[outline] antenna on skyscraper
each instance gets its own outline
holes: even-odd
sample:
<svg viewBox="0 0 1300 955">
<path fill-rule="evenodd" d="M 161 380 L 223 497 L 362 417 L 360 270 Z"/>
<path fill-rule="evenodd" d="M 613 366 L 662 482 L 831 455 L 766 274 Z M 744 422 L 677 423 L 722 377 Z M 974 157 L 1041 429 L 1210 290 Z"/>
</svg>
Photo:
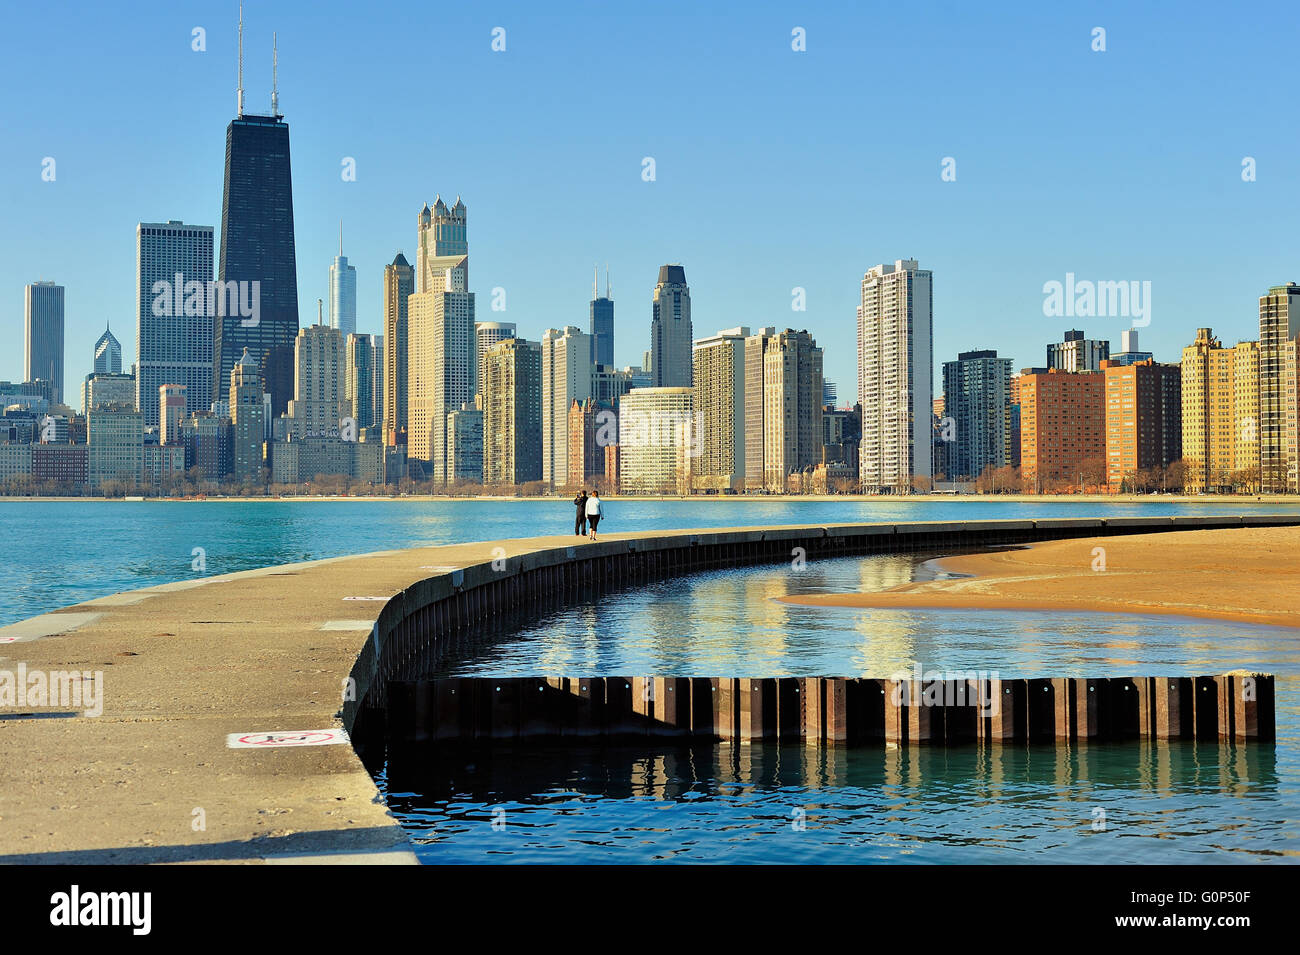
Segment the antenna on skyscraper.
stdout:
<svg viewBox="0 0 1300 955">
<path fill-rule="evenodd" d="M 612 300 L 611 290 L 609 276 L 609 269 L 608 262 L 606 266 L 607 278 L 607 289 L 606 298 Z"/>
<path fill-rule="evenodd" d="M 273 117 L 279 117 L 278 102 L 278 58 L 277 35 L 273 31 L 273 82 L 271 96 L 271 112 Z"/>
<path fill-rule="evenodd" d="M 323 316 L 323 304 L 322 299 L 318 298 L 318 320 L 317 325 L 324 325 Z"/>
<path fill-rule="evenodd" d="M 593 265 L 593 300 L 599 298 L 598 291 L 598 265 Z"/>
<path fill-rule="evenodd" d="M 244 92 L 242 84 L 242 34 L 243 30 L 242 13 L 242 2 L 239 6 L 238 49 L 238 76 L 237 99 L 237 116 L 242 116 L 244 112 Z"/>
</svg>

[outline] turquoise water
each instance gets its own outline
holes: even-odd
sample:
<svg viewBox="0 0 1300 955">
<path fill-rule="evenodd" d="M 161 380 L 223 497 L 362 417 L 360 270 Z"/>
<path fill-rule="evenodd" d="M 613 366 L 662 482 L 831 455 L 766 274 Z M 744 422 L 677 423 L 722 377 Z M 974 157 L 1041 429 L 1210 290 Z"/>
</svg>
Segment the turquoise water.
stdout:
<svg viewBox="0 0 1300 955">
<path fill-rule="evenodd" d="M 656 583 L 547 616 L 515 635 L 460 647 L 429 675 L 888 675 L 913 669 L 997 671 L 1002 677 L 1213 673 L 1245 666 L 1276 673 L 1278 736 L 1276 745 L 1136 742 L 1116 745 L 817 749 L 776 745 L 630 749 L 542 745 L 446 753 L 425 766 L 395 768 L 387 799 L 426 862 L 870 862 L 1243 862 L 1300 860 L 1300 631 L 1218 621 L 1120 614 L 1034 613 L 817 608 L 780 603 L 783 594 L 882 589 L 913 578 L 917 562 L 896 555 L 811 562 L 801 573 L 784 566 L 714 572 Z"/>
<path fill-rule="evenodd" d="M 192 568 L 194 547 L 203 548 L 208 576 L 292 562 L 403 547 L 566 533 L 572 529 L 572 506 L 565 500 L 471 501 L 347 500 L 314 502 L 252 501 L 162 502 L 0 501 L 0 625 L 106 594 L 202 576 Z M 1143 503 L 1103 505 L 1048 501 L 1031 503 L 852 500 L 827 502 L 711 499 L 661 502 L 609 501 L 605 525 L 609 532 L 813 522 L 904 521 L 1112 515 L 1231 514 L 1300 511 L 1300 505 Z"/>
</svg>

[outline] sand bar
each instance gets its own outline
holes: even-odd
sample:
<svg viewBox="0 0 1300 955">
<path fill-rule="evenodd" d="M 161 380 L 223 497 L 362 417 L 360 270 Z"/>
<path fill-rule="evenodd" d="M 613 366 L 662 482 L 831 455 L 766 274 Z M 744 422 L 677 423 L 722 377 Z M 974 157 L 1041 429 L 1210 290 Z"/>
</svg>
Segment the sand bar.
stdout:
<svg viewBox="0 0 1300 955">
<path fill-rule="evenodd" d="M 972 576 L 910 583 L 881 592 L 790 596 L 782 600 L 803 605 L 883 608 L 978 609 L 1144 613 L 1227 619 L 1300 629 L 1300 527 L 1208 530 L 1042 542 L 1023 549 L 947 557 L 938 562 L 942 571 Z"/>
</svg>

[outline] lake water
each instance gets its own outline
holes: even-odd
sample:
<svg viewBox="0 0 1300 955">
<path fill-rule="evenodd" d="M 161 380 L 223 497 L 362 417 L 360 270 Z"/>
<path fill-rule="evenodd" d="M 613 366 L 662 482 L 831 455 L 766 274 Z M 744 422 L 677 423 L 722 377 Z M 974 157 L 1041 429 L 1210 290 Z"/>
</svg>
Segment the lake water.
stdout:
<svg viewBox="0 0 1300 955">
<path fill-rule="evenodd" d="M 406 547 L 533 536 L 572 530 L 572 508 L 567 500 L 445 501 L 344 499 L 335 501 L 299 502 L 269 500 L 184 502 L 62 501 L 0 501 L 0 625 L 53 609 L 117 592 L 194 578 L 194 548 L 203 548 L 208 576 L 306 560 Z M 1300 505 L 1142 503 L 1101 505 L 1071 502 L 1000 503 L 941 500 L 860 500 L 830 501 L 712 499 L 676 501 L 607 501 L 608 532 L 820 522 L 957 520 L 1069 516 L 1300 512 Z"/>
<path fill-rule="evenodd" d="M 1245 667 L 1277 674 L 1277 744 L 1135 743 L 1104 745 L 821 749 L 785 745 L 604 747 L 548 744 L 449 751 L 418 767 L 396 767 L 386 796 L 426 862 L 869 862 L 1239 862 L 1300 860 L 1300 631 L 1200 619 L 1110 614 L 933 611 L 806 607 L 779 602 L 783 594 L 881 589 L 912 579 L 916 562 L 896 555 L 811 562 L 801 573 L 786 566 L 715 571 L 610 594 L 545 617 L 516 634 L 461 647 L 426 675 L 889 676 L 919 664 L 924 670 L 993 670 L 1003 677 L 1204 674 Z"/>
</svg>

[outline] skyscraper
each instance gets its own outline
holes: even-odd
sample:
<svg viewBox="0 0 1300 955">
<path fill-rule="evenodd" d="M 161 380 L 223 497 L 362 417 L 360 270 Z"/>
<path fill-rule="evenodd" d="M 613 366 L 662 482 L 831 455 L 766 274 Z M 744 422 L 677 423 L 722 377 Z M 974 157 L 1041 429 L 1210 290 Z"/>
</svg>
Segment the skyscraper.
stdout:
<svg viewBox="0 0 1300 955">
<path fill-rule="evenodd" d="M 1156 473 L 1181 458 L 1181 370 L 1179 365 L 1159 364 L 1147 359 L 1130 365 L 1111 360 L 1103 361 L 1105 408 L 1107 481 L 1113 491 L 1147 489 L 1161 486 L 1162 482 L 1155 480 Z"/>
<path fill-rule="evenodd" d="M 450 211 L 439 197 L 431 214 L 427 204 L 420 214 L 416 290 L 408 302 L 408 460 L 427 464 L 426 472 L 436 485 L 445 485 L 451 481 L 447 458 L 447 415 L 473 399 L 474 333 L 475 298 L 468 288 L 468 264 L 465 205 L 459 199 Z"/>
<path fill-rule="evenodd" d="M 746 398 L 744 409 L 743 472 L 746 488 L 762 488 L 764 484 L 764 406 L 763 402 L 764 376 L 764 359 L 768 345 L 777 333 L 775 327 L 767 327 L 756 330 L 744 340 L 744 391 Z"/>
<path fill-rule="evenodd" d="M 694 411 L 699 429 L 697 437 L 699 454 L 692 471 L 698 486 L 717 489 L 742 488 L 745 476 L 747 398 L 745 376 L 745 342 L 751 332 L 746 326 L 720 331 L 717 335 L 695 342 L 693 347 Z M 761 394 L 755 394 L 754 401 L 761 401 Z"/>
<path fill-rule="evenodd" d="M 294 432 L 299 438 L 339 436 L 343 418 L 354 417 L 351 403 L 345 398 L 346 368 L 344 345 L 338 329 L 316 324 L 300 330 L 295 341 L 295 377 L 294 398 L 289 402 L 288 413 L 294 422 Z"/>
<path fill-rule="evenodd" d="M 932 477 L 932 377 L 933 359 L 932 316 L 932 272 L 920 269 L 916 260 L 896 260 L 893 265 L 878 265 L 868 270 L 863 279 L 857 316 L 859 397 L 862 408 L 862 438 L 860 451 L 860 488 L 870 493 L 907 490 L 913 476 Z"/>
<path fill-rule="evenodd" d="M 419 216 L 415 293 L 429 291 L 431 278 L 431 260 L 444 257 L 463 257 L 468 255 L 467 230 L 467 211 L 459 195 L 453 207 L 449 208 L 438 195 L 431 211 L 426 202 Z"/>
<path fill-rule="evenodd" d="M 693 393 L 690 387 L 632 389 L 621 399 L 619 416 L 618 479 L 620 492 L 632 494 L 661 494 L 688 493 L 691 482 L 693 431 Z"/>
<path fill-rule="evenodd" d="M 1285 379 L 1285 352 L 1287 343 L 1300 338 L 1300 286 L 1293 282 L 1271 288 L 1259 301 L 1259 404 L 1260 490 L 1264 493 L 1285 493 L 1288 486 L 1288 466 L 1285 433 L 1287 390 Z"/>
<path fill-rule="evenodd" d="M 356 420 L 358 429 L 370 428 L 374 425 L 375 351 L 374 337 L 368 334 L 350 334 L 345 341 L 345 387 L 344 396 L 350 404 L 351 414 Z"/>
<path fill-rule="evenodd" d="M 488 485 L 517 485 L 542 479 L 542 429 L 541 425 L 542 367 L 540 343 L 517 339 L 509 339 L 499 343 L 486 353 L 484 367 L 483 406 L 483 484 Z"/>
<path fill-rule="evenodd" d="M 143 413 L 146 428 L 160 426 L 157 396 L 163 384 L 183 384 L 189 412 L 206 412 L 222 392 L 213 392 L 213 361 L 214 315 L 218 304 L 229 305 L 228 299 L 219 303 L 220 289 L 208 294 L 213 275 L 214 227 L 187 225 L 178 219 L 162 223 L 138 223 L 137 228 L 137 408 Z"/>
<path fill-rule="evenodd" d="M 165 384 L 159 387 L 159 443 L 163 445 L 173 445 L 182 443 L 182 425 L 186 416 L 186 384 Z"/>
<path fill-rule="evenodd" d="M 496 322 L 477 322 L 475 326 L 475 351 L 476 355 L 474 383 L 474 394 L 481 394 L 483 390 L 485 355 L 501 341 L 516 337 L 516 327 L 514 323 Z"/>
<path fill-rule="evenodd" d="M 808 332 L 787 329 L 771 339 L 764 354 L 764 382 L 762 390 L 764 442 L 764 479 L 770 490 L 786 491 L 789 475 L 809 471 L 822 461 L 823 433 L 823 353 Z"/>
<path fill-rule="evenodd" d="M 63 404 L 64 342 L 64 287 L 51 282 L 38 281 L 24 287 L 24 329 L 25 335 L 24 368 L 25 381 L 48 380 L 51 384 L 51 402 Z"/>
<path fill-rule="evenodd" d="M 1005 467 L 1010 463 L 1010 387 L 1012 364 L 1011 358 L 998 358 L 995 349 L 959 353 L 956 361 L 945 362 L 943 366 L 943 407 L 939 417 L 952 418 L 951 441 L 945 441 L 946 463 L 942 469 L 950 481 L 976 481 L 987 469 Z M 941 436 L 949 433 L 941 428 Z"/>
<path fill-rule="evenodd" d="M 680 265 L 663 265 L 659 271 L 658 282 L 653 293 L 650 359 L 652 376 L 656 387 L 681 387 L 690 388 L 692 384 L 692 355 L 693 339 L 690 290 L 686 283 L 684 268 Z"/>
<path fill-rule="evenodd" d="M 1198 328 L 1194 342 L 1183 349 L 1181 359 L 1182 456 L 1185 463 L 1184 483 L 1186 491 L 1230 490 L 1238 484 L 1256 485 L 1261 459 L 1258 423 L 1260 398 L 1260 348 L 1257 342 L 1245 341 L 1228 348 L 1222 347 L 1210 328 Z"/>
<path fill-rule="evenodd" d="M 1056 368 L 1037 373 L 1022 373 L 1018 387 L 1021 411 L 1021 474 L 1026 486 L 1041 492 L 1064 486 L 1098 485 L 1106 480 L 1105 451 L 1105 377 L 1099 372 L 1066 373 Z"/>
<path fill-rule="evenodd" d="M 389 446 L 406 443 L 408 388 L 407 384 L 408 364 L 408 313 L 409 299 L 414 290 L 414 271 L 400 251 L 391 264 L 384 268 L 384 299 L 383 404 L 384 443 Z"/>
<path fill-rule="evenodd" d="M 241 21 L 240 76 L 237 116 L 227 126 L 218 278 L 229 300 L 231 292 L 237 293 L 241 308 L 214 317 L 213 394 L 219 394 L 229 381 L 232 369 L 246 348 L 262 373 L 273 417 L 284 413 L 293 394 L 294 361 L 293 352 L 299 324 L 289 128 L 278 110 L 278 95 L 273 77 L 271 116 L 244 114 L 242 80 L 242 25 Z"/>
<path fill-rule="evenodd" d="M 593 274 L 593 298 L 590 304 L 589 333 L 591 337 L 591 359 L 593 364 L 614 367 L 614 308 L 607 269 L 607 286 L 605 296 L 598 296 L 597 279 Z"/>
<path fill-rule="evenodd" d="M 339 251 L 329 269 L 329 282 L 328 321 L 330 326 L 339 330 L 344 340 L 356 332 L 356 269 L 349 264 L 342 251 L 342 228 L 340 224 Z"/>
<path fill-rule="evenodd" d="M 448 473 L 448 483 L 468 482 L 481 485 L 483 478 L 483 412 L 469 403 L 464 403 L 460 408 L 449 412 L 447 417 Z"/>
<path fill-rule="evenodd" d="M 1110 355 L 1108 360 L 1121 365 L 1128 365 L 1152 359 L 1154 355 L 1150 352 L 1144 352 L 1140 350 L 1139 341 L 1139 333 L 1137 329 L 1127 329 L 1121 332 L 1121 351 Z"/>
<path fill-rule="evenodd" d="M 106 330 L 97 341 L 94 348 L 93 369 L 93 374 L 121 374 L 122 366 L 122 355 L 120 343 L 106 326 Z"/>
<path fill-rule="evenodd" d="M 558 487 L 569 484 L 568 413 L 573 400 L 584 401 L 591 396 L 592 373 L 590 336 L 574 326 L 568 326 L 562 330 L 548 329 L 542 338 L 542 399 L 543 467 L 542 480 Z"/>
<path fill-rule="evenodd" d="M 1047 345 L 1047 367 L 1069 372 L 1100 371 L 1100 362 L 1109 359 L 1110 351 L 1110 341 L 1086 339 L 1082 330 L 1070 330 L 1065 333 L 1064 342 Z"/>
<path fill-rule="evenodd" d="M 232 477 L 237 481 L 254 481 L 259 478 L 264 464 L 263 446 L 265 435 L 265 409 L 260 371 L 255 361 L 246 350 L 232 368 L 229 392 L 229 402 L 232 427 Z"/>
<path fill-rule="evenodd" d="M 372 405 L 370 417 L 372 425 L 376 430 L 377 437 L 382 441 L 382 429 L 385 397 L 384 390 L 385 353 L 384 348 L 385 335 L 371 335 L 372 345 L 372 367 L 371 371 L 372 391 Z"/>
</svg>

